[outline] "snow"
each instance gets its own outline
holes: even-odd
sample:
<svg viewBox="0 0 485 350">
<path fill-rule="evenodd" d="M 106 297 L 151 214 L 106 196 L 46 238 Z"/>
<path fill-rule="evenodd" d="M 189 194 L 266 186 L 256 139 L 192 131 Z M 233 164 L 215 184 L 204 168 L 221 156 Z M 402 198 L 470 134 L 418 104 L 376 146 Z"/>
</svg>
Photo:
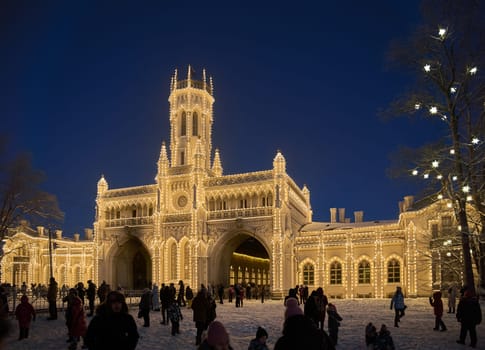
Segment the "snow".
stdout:
<svg viewBox="0 0 485 350">
<path fill-rule="evenodd" d="M 460 324 L 457 322 L 454 314 L 445 313 L 443 319 L 449 331 L 443 332 L 433 331 L 434 323 L 433 309 L 426 298 L 411 299 L 407 298 L 405 303 L 408 307 L 398 329 L 393 326 L 394 311 L 389 309 L 391 299 L 363 299 L 329 300 L 336 305 L 338 313 L 343 317 L 339 331 L 339 343 L 336 349 L 364 349 L 364 330 L 367 322 L 373 322 L 379 330 L 381 324 L 386 324 L 390 330 L 397 349 L 424 349 L 428 350 L 439 349 L 466 349 L 470 347 L 457 344 Z M 269 334 L 268 345 L 271 350 L 282 331 L 284 307 L 282 301 L 269 300 L 264 303 L 254 300 L 249 301 L 245 300 L 243 308 L 237 308 L 226 300 L 223 305 L 217 304 L 217 319 L 225 325 L 230 335 L 232 347 L 236 350 L 246 350 L 250 341 L 255 335 L 258 326 L 264 327 Z M 147 328 L 141 327 L 142 320 L 136 318 L 137 309 L 132 307 L 130 311 L 139 326 L 140 339 L 136 349 L 195 349 L 195 328 L 191 310 L 182 308 L 184 319 L 181 323 L 181 334 L 172 337 L 170 333 L 170 326 L 160 325 L 160 312 L 151 312 L 151 326 Z M 28 340 L 18 341 L 17 323 L 13 325 L 11 333 L 5 340 L 3 349 L 15 350 L 19 349 L 67 349 L 67 333 L 62 312 L 60 312 L 58 321 L 47 321 L 45 313 L 39 314 L 36 321 L 32 324 Z M 480 324 L 477 328 L 478 340 L 478 349 L 485 349 L 485 327 Z M 482 300 L 481 307 L 485 311 L 485 304 Z M 469 337 L 465 342 L 469 345 Z"/>
</svg>

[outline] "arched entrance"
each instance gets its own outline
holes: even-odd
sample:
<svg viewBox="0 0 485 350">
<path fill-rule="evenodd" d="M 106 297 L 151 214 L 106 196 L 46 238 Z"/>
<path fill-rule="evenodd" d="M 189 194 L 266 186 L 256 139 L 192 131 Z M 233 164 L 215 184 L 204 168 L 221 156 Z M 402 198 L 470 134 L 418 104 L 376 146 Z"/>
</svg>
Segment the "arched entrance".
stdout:
<svg viewBox="0 0 485 350">
<path fill-rule="evenodd" d="M 142 289 L 150 286 L 151 280 L 151 272 L 152 268 L 151 264 L 151 260 L 147 250 L 137 238 L 131 238 L 128 240 L 122 243 L 113 257 L 112 273 L 113 281 L 112 289 L 120 286 L 126 289 Z"/>
<path fill-rule="evenodd" d="M 209 277 L 209 282 L 218 284 L 221 283 L 226 286 L 238 283 L 245 285 L 249 283 L 255 286 L 269 286 L 271 282 L 270 273 L 270 256 L 266 247 L 256 238 L 252 235 L 241 233 L 233 236 L 227 241 L 223 242 L 221 241 L 214 250 L 214 254 L 212 258 L 213 265 L 209 272 L 213 271 Z"/>
</svg>

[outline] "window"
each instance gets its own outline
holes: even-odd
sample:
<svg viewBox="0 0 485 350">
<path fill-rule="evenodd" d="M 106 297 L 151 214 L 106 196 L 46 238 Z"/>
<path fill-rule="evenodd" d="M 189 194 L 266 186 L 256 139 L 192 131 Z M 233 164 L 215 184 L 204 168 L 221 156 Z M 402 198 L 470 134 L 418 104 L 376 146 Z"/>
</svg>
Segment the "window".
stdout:
<svg viewBox="0 0 485 350">
<path fill-rule="evenodd" d="M 442 219 L 442 226 L 445 227 L 451 227 L 452 225 L 452 221 L 451 216 L 443 216 Z"/>
<path fill-rule="evenodd" d="M 180 165 L 184 165 L 185 161 L 185 153 L 182 151 L 180 155 Z"/>
<path fill-rule="evenodd" d="M 182 112 L 181 121 L 181 130 L 180 135 L 182 136 L 186 136 L 187 122 L 186 112 Z"/>
<path fill-rule="evenodd" d="M 400 281 L 400 266 L 399 262 L 395 259 L 391 259 L 388 263 L 387 269 L 389 270 L 387 271 L 388 277 L 388 283 L 399 283 Z"/>
<path fill-rule="evenodd" d="M 314 285 L 314 267 L 312 264 L 308 263 L 306 263 L 303 267 L 303 284 L 308 286 L 309 285 Z"/>
<path fill-rule="evenodd" d="M 153 214 L 153 207 L 150 206 L 149 209 L 149 216 L 152 216 Z"/>
<path fill-rule="evenodd" d="M 189 278 L 190 257 L 190 247 L 188 242 L 186 242 L 184 248 L 184 274 L 183 279 L 188 280 Z"/>
<path fill-rule="evenodd" d="M 137 213 L 136 209 L 133 209 L 132 212 L 132 216 L 134 219 L 137 215 Z"/>
<path fill-rule="evenodd" d="M 342 265 L 338 262 L 333 262 L 330 266 L 330 284 L 336 285 L 338 284 L 342 284 Z"/>
<path fill-rule="evenodd" d="M 192 135 L 194 136 L 198 136 L 198 114 L 195 112 L 194 111 L 192 122 L 193 120 L 192 129 Z"/>
<path fill-rule="evenodd" d="M 364 260 L 365 261 L 360 262 L 358 266 L 358 283 L 361 284 L 370 284 L 370 277 L 371 275 L 370 264 L 369 262 Z"/>
<path fill-rule="evenodd" d="M 437 238 L 438 236 L 438 224 L 432 224 L 431 226 L 431 230 L 432 238 Z"/>
<path fill-rule="evenodd" d="M 171 245 L 170 258 L 170 277 L 173 281 L 174 280 L 177 278 L 177 248 L 176 243 L 172 243 Z"/>
</svg>

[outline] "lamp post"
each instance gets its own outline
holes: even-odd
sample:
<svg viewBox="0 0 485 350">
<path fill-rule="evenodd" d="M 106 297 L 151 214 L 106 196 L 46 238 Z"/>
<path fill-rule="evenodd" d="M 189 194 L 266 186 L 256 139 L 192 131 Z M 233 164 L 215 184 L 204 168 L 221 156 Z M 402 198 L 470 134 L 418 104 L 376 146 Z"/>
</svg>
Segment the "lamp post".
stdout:
<svg viewBox="0 0 485 350">
<path fill-rule="evenodd" d="M 53 268 L 52 251 L 52 230 L 50 229 L 48 230 L 49 244 L 49 252 L 50 270 L 50 278 L 54 277 L 53 276 Z"/>
</svg>

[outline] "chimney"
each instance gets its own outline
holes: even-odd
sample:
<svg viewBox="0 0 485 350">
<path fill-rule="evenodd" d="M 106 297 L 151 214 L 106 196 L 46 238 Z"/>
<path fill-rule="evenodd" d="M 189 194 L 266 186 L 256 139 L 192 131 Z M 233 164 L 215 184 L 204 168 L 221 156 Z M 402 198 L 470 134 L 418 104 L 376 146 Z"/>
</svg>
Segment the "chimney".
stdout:
<svg viewBox="0 0 485 350">
<path fill-rule="evenodd" d="M 412 208 L 414 200 L 414 196 L 405 196 L 404 199 L 404 205 L 403 210 L 406 211 Z"/>
<path fill-rule="evenodd" d="M 336 223 L 337 221 L 337 208 L 330 208 L 330 222 L 332 223 Z"/>
<path fill-rule="evenodd" d="M 339 208 L 339 222 L 341 223 L 345 223 L 345 208 Z"/>
<path fill-rule="evenodd" d="M 363 221 L 364 212 L 362 211 L 355 211 L 354 213 L 355 223 L 362 223 Z"/>
<path fill-rule="evenodd" d="M 87 228 L 84 229 L 85 235 L 85 239 L 88 240 L 92 240 L 93 238 L 93 229 Z"/>
<path fill-rule="evenodd" d="M 37 229 L 38 236 L 40 236 L 40 237 L 44 235 L 44 227 L 42 226 L 38 226 L 36 227 Z"/>
<path fill-rule="evenodd" d="M 58 239 L 62 239 L 62 230 L 57 230 L 55 231 L 56 235 L 57 240 Z"/>
<path fill-rule="evenodd" d="M 399 201 L 398 204 L 399 208 L 399 212 L 400 214 L 404 212 L 404 201 Z"/>
<path fill-rule="evenodd" d="M 78 233 L 74 233 L 73 237 L 74 235 L 74 240 L 75 242 L 79 242 L 80 234 Z"/>
</svg>

